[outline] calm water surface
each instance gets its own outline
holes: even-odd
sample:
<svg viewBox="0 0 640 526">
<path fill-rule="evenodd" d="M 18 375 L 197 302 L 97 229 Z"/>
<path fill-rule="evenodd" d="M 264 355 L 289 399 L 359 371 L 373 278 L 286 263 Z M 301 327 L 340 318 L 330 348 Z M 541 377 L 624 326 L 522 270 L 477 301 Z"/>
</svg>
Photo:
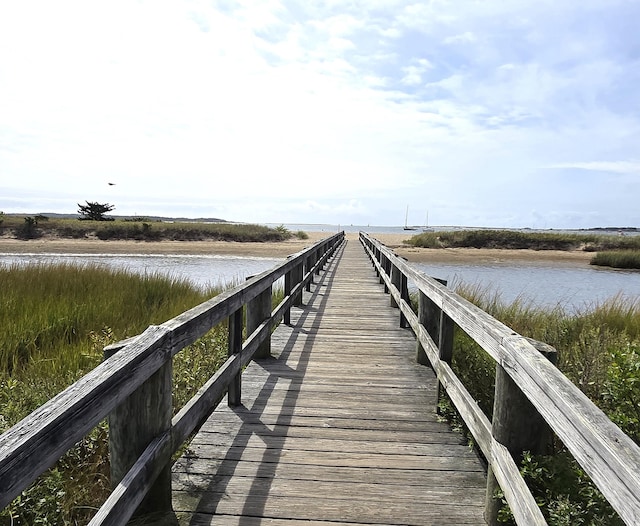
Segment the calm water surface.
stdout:
<svg viewBox="0 0 640 526">
<path fill-rule="evenodd" d="M 1 254 L 0 259 L 0 265 L 56 262 L 60 263 L 101 265 L 110 268 L 125 269 L 135 273 L 143 274 L 147 273 L 151 274 L 156 273 L 173 277 L 184 278 L 201 287 L 240 283 L 248 277 L 272 268 L 284 260 L 275 258 L 245 257 L 217 255 L 165 255 L 79 254 Z"/>
<path fill-rule="evenodd" d="M 455 286 L 461 283 L 486 287 L 493 291 L 499 291 L 501 298 L 508 303 L 518 298 L 537 306 L 546 307 L 560 306 L 570 311 L 581 311 L 618 295 L 634 301 L 640 300 L 640 272 L 565 265 L 555 265 L 528 263 L 516 265 L 510 264 L 463 265 L 457 264 L 422 264 L 414 263 L 414 267 L 427 275 L 447 280 L 449 285 Z"/>
<path fill-rule="evenodd" d="M 481 265 L 441 264 L 423 264 L 413 263 L 414 267 L 430 276 L 447 280 L 451 286 L 463 283 L 485 287 L 499 292 L 503 300 L 509 302 L 517 298 L 544 307 L 562 306 L 571 311 L 582 310 L 617 295 L 640 301 L 640 272 L 599 269 L 595 267 L 583 267 L 528 263 L 517 264 L 501 263 Z M 66 262 L 76 264 L 92 263 L 139 273 L 155 273 L 187 279 L 201 287 L 242 282 L 248 277 L 272 268 L 284 259 L 211 255 L 119 255 L 101 254 L 97 255 L 77 254 L 0 254 L 0 265 L 17 264 L 27 264 L 33 262 Z"/>
</svg>

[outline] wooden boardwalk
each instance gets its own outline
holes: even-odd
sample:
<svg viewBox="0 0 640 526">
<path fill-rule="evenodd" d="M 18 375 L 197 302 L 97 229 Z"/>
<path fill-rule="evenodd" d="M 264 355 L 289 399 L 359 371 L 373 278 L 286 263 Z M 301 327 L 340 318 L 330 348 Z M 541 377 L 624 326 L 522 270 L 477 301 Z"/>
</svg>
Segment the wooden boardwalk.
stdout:
<svg viewBox="0 0 640 526">
<path fill-rule="evenodd" d="M 173 469 L 173 507 L 181 525 L 291 525 L 366 524 L 405 525 L 482 524 L 486 481 L 482 463 L 461 437 L 436 418 L 434 406 L 436 395 L 435 379 L 430 368 L 415 364 L 415 339 L 409 330 L 399 328 L 399 310 L 389 307 L 389 296 L 382 293 L 382 288 L 358 241 L 350 241 L 338 251 L 309 293 L 305 293 L 303 309 L 292 309 L 290 325 L 281 324 L 272 337 L 272 358 L 251 363 L 243 375 L 243 406 L 229 409 L 225 401 L 208 420 Z"/>
</svg>

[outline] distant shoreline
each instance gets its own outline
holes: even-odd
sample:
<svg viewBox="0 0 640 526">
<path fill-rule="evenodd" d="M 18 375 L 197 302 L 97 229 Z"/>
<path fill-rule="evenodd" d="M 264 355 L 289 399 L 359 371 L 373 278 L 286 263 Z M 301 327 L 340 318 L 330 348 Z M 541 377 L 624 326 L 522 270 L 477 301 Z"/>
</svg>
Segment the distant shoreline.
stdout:
<svg viewBox="0 0 640 526">
<path fill-rule="evenodd" d="M 301 240 L 296 238 L 279 242 L 178 241 L 105 241 L 94 239 L 41 238 L 34 240 L 25 241 L 8 238 L 0 238 L 0 254 L 70 254 L 115 254 L 224 255 L 246 257 L 264 257 L 283 258 L 300 251 L 318 241 L 333 234 L 325 232 L 308 231 L 309 239 Z M 403 244 L 408 234 L 389 234 L 370 234 L 391 248 L 395 253 L 411 262 L 423 263 L 478 264 L 499 264 L 504 263 L 525 264 L 529 263 L 568 266 L 588 266 L 594 253 L 580 251 L 488 249 L 458 248 L 434 249 L 418 248 Z M 347 233 L 346 237 L 351 242 L 358 242 L 358 233 Z"/>
</svg>

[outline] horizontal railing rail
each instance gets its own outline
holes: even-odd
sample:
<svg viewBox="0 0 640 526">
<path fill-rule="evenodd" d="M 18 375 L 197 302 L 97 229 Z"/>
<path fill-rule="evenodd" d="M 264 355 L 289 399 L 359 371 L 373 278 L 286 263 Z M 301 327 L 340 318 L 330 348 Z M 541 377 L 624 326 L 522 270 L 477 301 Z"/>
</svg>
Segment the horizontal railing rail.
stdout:
<svg viewBox="0 0 640 526">
<path fill-rule="evenodd" d="M 344 240 L 344 231 L 321 241 L 289 258 L 284 262 L 158 326 L 151 326 L 143 334 L 108 347 L 104 362 L 0 436 L 0 509 L 7 505 L 102 420 L 109 416 L 113 492 L 89 524 L 126 524 L 151 490 L 154 499 L 148 509 L 171 510 L 170 480 L 159 480 L 170 468 L 171 457 L 216 407 L 228 392 L 230 405 L 240 404 L 242 368 L 254 357 L 269 355 L 271 332 L 283 318 L 287 321 L 291 306 L 300 304 L 303 288 L 309 289 L 314 277 Z M 178 352 L 204 335 L 215 326 L 228 320 L 229 334 L 229 357 L 214 375 L 175 416 L 171 419 L 171 360 Z M 272 284 L 284 277 L 284 299 L 271 311 Z M 244 310 L 246 313 L 246 340 L 242 342 Z M 137 417 L 146 421 L 137 425 L 148 429 L 135 430 Z"/>
<path fill-rule="evenodd" d="M 499 484 L 518 524 L 546 524 L 544 517 L 521 476 L 515 460 L 527 446 L 527 440 L 534 441 L 532 449 L 540 445 L 539 424 L 541 420 L 558 436 L 626 524 L 640 525 L 640 448 L 625 434 L 544 356 L 553 355 L 552 348 L 523 337 L 447 288 L 437 280 L 428 277 L 415 269 L 380 242 L 361 232 L 360 239 L 391 299 L 392 304 L 401 310 L 400 324 L 412 328 L 419 344 L 418 360 L 425 356 L 433 368 L 440 383 L 462 417 L 489 464 L 486 520 L 493 524 L 499 505 L 494 497 L 495 481 Z M 496 361 L 496 391 L 492 421 L 488 419 L 451 368 L 452 339 L 454 323 L 474 340 Z M 416 315 L 409 302 L 408 279 L 418 290 L 420 305 Z M 523 441 L 521 427 L 536 426 Z"/>
</svg>

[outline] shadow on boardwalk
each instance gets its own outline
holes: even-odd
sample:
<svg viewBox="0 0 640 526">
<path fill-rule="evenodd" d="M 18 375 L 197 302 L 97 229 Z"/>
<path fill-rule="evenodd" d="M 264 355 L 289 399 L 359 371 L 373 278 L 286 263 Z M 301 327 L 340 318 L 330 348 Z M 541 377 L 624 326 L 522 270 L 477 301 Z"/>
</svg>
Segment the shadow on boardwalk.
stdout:
<svg viewBox="0 0 640 526">
<path fill-rule="evenodd" d="M 358 243 L 349 243 L 337 252 L 309 295 L 305 292 L 303 309 L 292 309 L 291 324 L 279 326 L 272 337 L 272 358 L 252 363 L 243 376 L 243 405 L 235 408 L 220 407 L 206 422 L 183 457 L 174 466 L 174 508 L 180 524 L 198 525 L 213 524 L 290 524 L 294 522 L 381 524 L 481 524 L 485 482 L 482 464 L 460 438 L 434 416 L 435 382 L 431 370 L 414 363 L 415 342 L 409 330 L 399 328 L 397 310 L 392 309 Z"/>
</svg>

